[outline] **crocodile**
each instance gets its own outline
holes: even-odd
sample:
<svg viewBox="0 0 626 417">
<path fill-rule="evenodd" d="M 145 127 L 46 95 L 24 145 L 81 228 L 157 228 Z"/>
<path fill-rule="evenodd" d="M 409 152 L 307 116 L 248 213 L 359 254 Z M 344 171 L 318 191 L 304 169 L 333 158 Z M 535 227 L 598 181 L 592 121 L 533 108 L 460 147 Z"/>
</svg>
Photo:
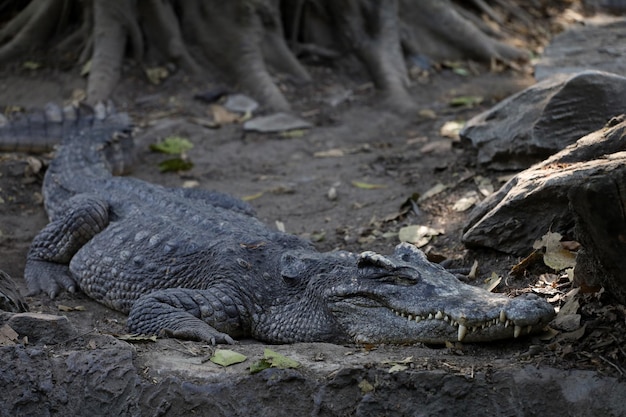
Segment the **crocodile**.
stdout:
<svg viewBox="0 0 626 417">
<path fill-rule="evenodd" d="M 223 193 L 195 188 L 169 188 L 133 178 L 113 175 L 124 170 L 124 155 L 132 146 L 132 128 L 128 115 L 99 111 L 86 115 L 52 106 L 42 113 L 46 128 L 30 127 L 32 133 L 63 133 L 62 142 L 48 168 L 43 183 L 44 206 L 51 221 L 34 239 L 28 253 L 24 275 L 31 295 L 43 292 L 53 298 L 63 291 L 80 291 L 108 307 L 128 314 L 128 331 L 231 345 L 239 338 L 251 338 L 270 343 L 316 342 L 380 344 L 441 343 L 448 341 L 479 342 L 518 337 L 542 330 L 554 315 L 554 309 L 540 297 L 530 294 L 512 298 L 463 283 L 440 265 L 429 262 L 425 254 L 412 244 L 400 243 L 389 256 L 370 251 L 358 254 L 339 250 L 322 253 L 303 238 L 271 229 L 255 217 L 253 208 L 247 203 Z M 6 120 L 0 131 L 0 144 L 7 135 L 15 135 L 15 123 Z M 20 119 L 20 125 L 42 123 L 41 116 L 31 122 L 26 115 Z M 61 129 L 51 128 L 56 124 L 65 126 Z"/>
</svg>

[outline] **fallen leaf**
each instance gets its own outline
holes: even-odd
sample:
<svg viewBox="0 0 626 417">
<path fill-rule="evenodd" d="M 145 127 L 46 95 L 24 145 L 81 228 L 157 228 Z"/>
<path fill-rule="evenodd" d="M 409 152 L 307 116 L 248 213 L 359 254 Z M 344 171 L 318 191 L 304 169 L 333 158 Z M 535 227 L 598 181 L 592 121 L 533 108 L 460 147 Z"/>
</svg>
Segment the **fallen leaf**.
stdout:
<svg viewBox="0 0 626 417">
<path fill-rule="evenodd" d="M 440 235 L 445 232 L 441 229 L 435 229 L 427 226 L 421 225 L 412 225 L 403 227 L 399 231 L 399 240 L 402 242 L 406 242 L 411 243 L 418 247 L 423 247 L 430 241 L 433 236 Z"/>
<path fill-rule="evenodd" d="M 407 367 L 409 366 L 398 364 L 394 364 L 388 371 L 389 374 L 403 371 L 409 368 Z"/>
<path fill-rule="evenodd" d="M 291 130 L 285 131 L 280 132 L 280 137 L 287 138 L 298 138 L 303 136 L 306 132 L 306 130 L 302 129 L 295 129 Z"/>
<path fill-rule="evenodd" d="M 494 193 L 494 187 L 490 179 L 479 175 L 478 175 L 474 177 L 474 181 L 479 191 L 482 195 L 486 197 Z"/>
<path fill-rule="evenodd" d="M 211 357 L 210 361 L 224 367 L 243 362 L 248 358 L 245 355 L 231 350 L 225 349 L 217 349 Z"/>
<path fill-rule="evenodd" d="M 473 107 L 483 102 L 483 97 L 479 96 L 459 96 L 453 98 L 449 101 L 449 105 L 455 107 L 464 106 L 469 107 Z"/>
<path fill-rule="evenodd" d="M 271 367 L 271 365 L 267 360 L 263 359 L 260 360 L 250 365 L 249 371 L 252 375 L 253 374 L 260 372 Z"/>
<path fill-rule="evenodd" d="M 25 69 L 34 70 L 38 69 L 42 67 L 42 65 L 40 62 L 30 61 L 25 61 L 24 63 L 23 61 L 22 67 Z"/>
<path fill-rule="evenodd" d="M 462 196 L 459 200 L 457 200 L 453 206 L 453 210 L 458 212 L 462 212 L 467 210 L 480 201 L 480 199 L 477 192 L 473 191 L 469 191 Z"/>
<path fill-rule="evenodd" d="M 539 240 L 533 244 L 533 249 L 538 249 L 545 248 L 544 259 L 545 265 L 556 271 L 560 271 L 565 269 L 574 267 L 576 263 L 576 254 L 564 248 L 561 243 L 562 234 L 552 232 L 548 232 Z"/>
<path fill-rule="evenodd" d="M 177 136 L 171 136 L 166 138 L 162 141 L 149 145 L 150 150 L 157 152 L 168 154 L 179 155 L 193 148 L 194 145 L 187 139 L 183 137 Z"/>
<path fill-rule="evenodd" d="M 367 381 L 368 380 L 363 379 L 358 385 L 358 386 L 361 390 L 362 393 L 365 394 L 374 390 L 374 386 Z"/>
<path fill-rule="evenodd" d="M 245 201 L 251 201 L 259 198 L 264 195 L 264 191 L 263 191 L 250 195 L 242 197 L 242 200 Z"/>
<path fill-rule="evenodd" d="M 492 291 L 498 286 L 502 279 L 502 277 L 500 277 L 494 272 L 492 272 L 491 276 L 485 279 L 483 282 L 482 288 L 490 292 Z"/>
<path fill-rule="evenodd" d="M 173 158 L 163 161 L 158 164 L 159 170 L 162 172 L 172 172 L 185 171 L 191 169 L 193 166 L 193 162 L 189 161 L 182 158 Z"/>
<path fill-rule="evenodd" d="M 434 110 L 426 108 L 427 109 L 422 109 L 418 111 L 418 115 L 424 118 L 431 119 L 435 119 L 437 116 Z"/>
<path fill-rule="evenodd" d="M 159 85 L 165 79 L 169 76 L 169 70 L 165 67 L 154 67 L 152 68 L 146 68 L 145 71 L 147 77 L 150 82 L 156 85 Z"/>
<path fill-rule="evenodd" d="M 417 202 L 421 202 L 438 194 L 449 188 L 449 186 L 441 183 L 437 183 L 436 185 L 432 187 L 428 190 L 418 197 Z"/>
<path fill-rule="evenodd" d="M 81 77 L 85 77 L 89 74 L 91 70 L 92 61 L 91 59 L 86 62 L 85 62 L 81 68 L 80 75 Z"/>
<path fill-rule="evenodd" d="M 314 157 L 318 158 L 335 157 L 342 157 L 346 154 L 345 153 L 342 149 L 334 148 L 336 149 L 332 149 L 325 151 L 314 152 Z"/>
<path fill-rule="evenodd" d="M 116 337 L 117 339 L 129 342 L 135 342 L 139 343 L 146 342 L 156 342 L 157 340 L 157 336 L 155 335 L 130 334 L 125 334 L 123 335 L 117 335 Z"/>
<path fill-rule="evenodd" d="M 300 363 L 294 360 L 276 352 L 270 349 L 266 348 L 264 351 L 264 359 L 270 363 L 272 367 L 280 369 L 298 368 L 300 365 Z"/>
<path fill-rule="evenodd" d="M 213 119 L 218 125 L 222 125 L 235 123 L 239 122 L 241 117 L 238 113 L 232 112 L 220 105 L 214 105 L 209 106 L 209 110 L 213 117 Z"/>
<path fill-rule="evenodd" d="M 463 126 L 465 122 L 452 121 L 448 121 L 443 124 L 439 132 L 440 136 L 450 138 L 454 140 L 459 140 L 460 138 L 459 133 Z"/>
<path fill-rule="evenodd" d="M 276 219 L 275 223 L 277 230 L 284 233 L 286 232 L 286 228 L 285 227 L 284 222 L 277 220 Z"/>
<path fill-rule="evenodd" d="M 12 345 L 16 343 L 18 339 L 18 333 L 12 328 L 8 324 L 4 324 L 0 329 L 0 346 L 7 346 Z"/>
<path fill-rule="evenodd" d="M 385 188 L 388 186 L 379 184 L 374 184 L 357 181 L 351 181 L 352 185 L 358 188 L 371 190 L 372 189 L 378 189 Z"/>
</svg>

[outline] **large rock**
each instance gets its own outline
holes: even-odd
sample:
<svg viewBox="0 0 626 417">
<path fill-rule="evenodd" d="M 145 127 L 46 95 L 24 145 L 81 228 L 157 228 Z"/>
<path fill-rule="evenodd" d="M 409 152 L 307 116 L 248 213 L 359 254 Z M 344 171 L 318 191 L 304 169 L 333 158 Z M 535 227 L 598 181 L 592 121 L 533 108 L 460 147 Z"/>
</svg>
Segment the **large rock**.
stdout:
<svg viewBox="0 0 626 417">
<path fill-rule="evenodd" d="M 575 281 L 579 286 L 597 287 L 601 286 L 622 303 L 626 303 L 626 165 L 622 165 L 607 175 L 591 176 L 572 188 L 569 193 L 570 207 L 574 215 L 576 235 L 577 240 L 583 245 L 576 258 Z"/>
<path fill-rule="evenodd" d="M 460 357 L 441 352 L 429 361 L 421 358 L 429 350 L 412 347 L 366 351 L 348 347 L 325 344 L 301 344 L 272 347 L 285 355 L 298 357 L 302 365 L 297 369 L 268 369 L 252 375 L 248 371 L 248 363 L 222 368 L 195 356 L 177 341 L 159 340 L 162 348 L 169 347 L 168 360 L 155 364 L 144 350 L 106 336 L 94 336 L 91 340 L 75 341 L 62 355 L 49 348 L 17 345 L 0 349 L 0 416 L 45 416 L 56 415 L 79 416 L 313 416 L 486 416 L 561 415 L 565 409 L 573 416 L 601 415 L 616 416 L 626 414 L 626 383 L 588 370 L 563 370 L 525 365 L 510 356 L 495 363 L 492 358 Z M 233 347 L 252 358 L 266 348 L 259 343 Z M 406 357 L 417 367 L 391 372 L 389 361 L 401 361 Z M 444 364 L 441 369 L 429 370 L 437 361 Z"/>
<path fill-rule="evenodd" d="M 616 117 L 613 122 L 614 126 L 607 127 L 592 133 L 544 161 L 522 172 L 507 182 L 501 189 L 484 200 L 471 212 L 462 239 L 468 247 L 488 247 L 507 253 L 523 256 L 532 251 L 532 243 L 550 230 L 574 238 L 574 220 L 569 205 L 568 193 L 572 187 L 585 183 L 591 178 L 606 176 L 611 177 L 618 174 L 626 164 L 626 122 Z"/>
<path fill-rule="evenodd" d="M 504 100 L 489 110 L 471 119 L 460 133 L 462 138 L 471 141 L 478 150 L 478 162 L 494 169 L 518 170 L 526 168 L 561 150 L 581 137 L 602 127 L 610 118 L 624 112 L 626 108 L 626 78 L 618 75 L 599 71 L 585 71 L 576 74 L 558 75 L 530 87 Z"/>
<path fill-rule="evenodd" d="M 586 21 L 584 26 L 575 26 L 555 36 L 545 49 L 541 58 L 535 66 L 534 76 L 539 82 L 561 72 L 571 74 L 591 69 L 599 70 L 622 75 L 626 75 L 626 43 L 624 37 L 626 30 L 626 17 L 607 19 L 607 16 L 600 16 Z M 622 0 L 613 1 L 620 4 L 626 9 L 626 1 Z"/>
</svg>

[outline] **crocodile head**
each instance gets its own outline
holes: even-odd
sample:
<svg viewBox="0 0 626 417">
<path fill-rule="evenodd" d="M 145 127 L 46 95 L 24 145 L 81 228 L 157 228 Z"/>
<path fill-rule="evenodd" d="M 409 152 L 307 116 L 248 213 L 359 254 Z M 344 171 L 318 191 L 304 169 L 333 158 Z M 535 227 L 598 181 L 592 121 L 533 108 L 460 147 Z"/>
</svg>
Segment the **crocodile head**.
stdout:
<svg viewBox="0 0 626 417">
<path fill-rule="evenodd" d="M 284 312 L 278 314 L 278 324 L 274 322 L 274 328 L 296 328 L 306 333 L 296 338 L 302 340 L 312 339 L 347 340 L 362 343 L 412 343 L 416 342 L 441 343 L 448 341 L 481 342 L 517 337 L 541 330 L 554 316 L 554 309 L 546 302 L 533 294 L 512 298 L 462 283 L 453 275 L 440 266 L 429 262 L 423 252 L 409 244 L 399 244 L 391 256 L 385 256 L 372 252 L 365 252 L 359 255 L 342 252 L 335 253 L 333 260 L 327 259 L 323 266 L 319 266 L 320 260 L 317 256 L 286 252 L 281 260 L 281 274 L 284 279 L 298 281 L 306 287 L 300 297 L 300 306 L 291 305 L 291 325 L 280 325 L 280 318 L 285 316 Z"/>
</svg>

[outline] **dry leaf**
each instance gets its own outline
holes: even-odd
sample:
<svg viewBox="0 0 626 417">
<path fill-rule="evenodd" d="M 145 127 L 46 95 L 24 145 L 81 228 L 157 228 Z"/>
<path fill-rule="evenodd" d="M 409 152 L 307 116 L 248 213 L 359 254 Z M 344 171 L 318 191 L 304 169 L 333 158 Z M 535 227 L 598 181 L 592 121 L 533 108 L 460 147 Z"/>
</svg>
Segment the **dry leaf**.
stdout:
<svg viewBox="0 0 626 417">
<path fill-rule="evenodd" d="M 478 175 L 474 177 L 474 181 L 479 191 L 482 195 L 486 197 L 492 194 L 493 194 L 494 190 L 493 184 L 492 184 L 490 179 L 482 176 Z"/>
<path fill-rule="evenodd" d="M 502 279 L 502 277 L 500 277 L 494 272 L 492 272 L 492 275 L 484 280 L 482 287 L 486 290 L 490 292 L 492 291 L 498 286 Z"/>
<path fill-rule="evenodd" d="M 372 189 L 378 189 L 385 188 L 388 186 L 379 184 L 374 184 L 357 181 L 352 181 L 351 184 L 358 188 L 371 190 Z"/>
<path fill-rule="evenodd" d="M 209 108 L 215 122 L 220 125 L 235 123 L 240 121 L 240 115 L 236 113 L 228 111 L 227 109 L 220 105 L 211 105 Z"/>
<path fill-rule="evenodd" d="M 250 195 L 242 197 L 242 200 L 245 201 L 249 201 L 254 200 L 263 196 L 264 192 L 262 191 L 251 195 Z"/>
<path fill-rule="evenodd" d="M 429 198 L 433 197 L 433 196 L 438 194 L 450 187 L 441 183 L 437 183 L 436 185 L 432 187 L 424 193 L 420 195 L 417 201 L 420 202 L 424 201 Z"/>
<path fill-rule="evenodd" d="M 314 157 L 318 158 L 335 157 L 343 157 L 345 154 L 343 150 L 338 148 L 334 148 L 336 149 L 332 149 L 325 151 L 314 152 Z"/>
<path fill-rule="evenodd" d="M 243 362 L 248 358 L 245 355 L 231 350 L 225 349 L 217 349 L 211 357 L 210 361 L 216 364 L 220 365 L 224 367 Z"/>
<path fill-rule="evenodd" d="M 464 122 L 453 121 L 449 121 L 444 123 L 440 129 L 440 136 L 450 138 L 456 141 L 460 139 L 459 133 L 463 126 Z"/>
<path fill-rule="evenodd" d="M 462 196 L 459 200 L 457 200 L 453 206 L 453 210 L 458 212 L 462 212 L 467 210 L 480 201 L 480 199 L 477 192 L 473 191 L 469 191 Z"/>
<path fill-rule="evenodd" d="M 409 225 L 411 226 L 402 227 L 399 232 L 399 238 L 401 242 L 406 242 L 411 243 L 418 247 L 423 247 L 430 241 L 433 236 L 439 235 L 444 233 L 443 229 L 435 229 L 427 226 L 421 225 Z"/>
<path fill-rule="evenodd" d="M 116 337 L 117 339 L 129 342 L 156 342 L 158 336 L 154 335 L 150 335 L 132 334 L 125 334 L 123 335 L 117 335 Z"/>
<path fill-rule="evenodd" d="M 560 271 L 565 269 L 574 267 L 576 263 L 575 260 L 576 254 L 563 248 L 560 241 L 562 237 L 559 233 L 549 232 L 533 244 L 533 249 L 538 249 L 545 248 L 544 259 L 545 264 L 556 271 Z"/>
<path fill-rule="evenodd" d="M 12 328 L 8 324 L 4 324 L 0 329 L 0 346 L 7 346 L 12 345 L 16 343 L 18 339 L 18 333 Z"/>
</svg>

